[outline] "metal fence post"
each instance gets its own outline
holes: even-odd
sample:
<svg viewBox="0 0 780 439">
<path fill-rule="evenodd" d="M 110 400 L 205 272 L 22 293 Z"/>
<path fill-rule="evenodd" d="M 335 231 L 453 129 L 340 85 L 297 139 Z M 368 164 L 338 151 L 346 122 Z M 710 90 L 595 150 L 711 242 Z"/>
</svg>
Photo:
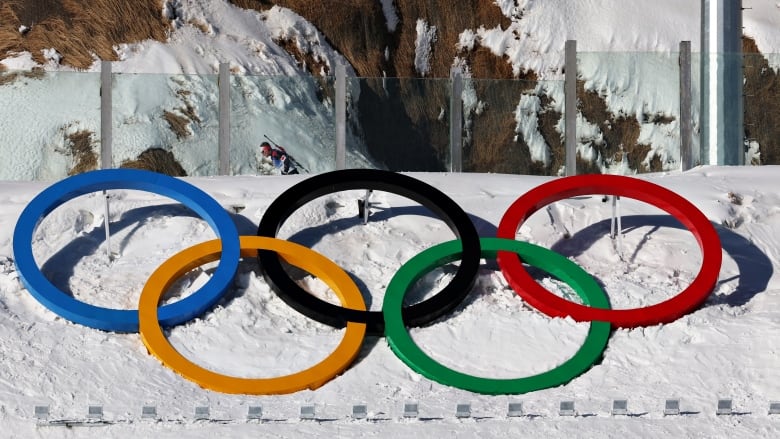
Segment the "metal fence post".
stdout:
<svg viewBox="0 0 780 439">
<path fill-rule="evenodd" d="M 679 64 L 680 70 L 679 75 L 680 97 L 680 138 L 681 170 L 686 171 L 696 166 L 694 158 L 692 137 L 693 133 L 692 126 L 691 110 L 692 106 L 691 85 L 691 41 L 680 41 Z"/>
<path fill-rule="evenodd" d="M 101 169 L 111 169 L 113 164 L 112 157 L 112 70 L 110 61 L 101 61 L 101 79 L 100 94 L 101 106 L 100 110 L 101 116 Z M 105 229 L 106 251 L 109 263 L 113 260 L 114 254 L 111 249 L 109 222 L 110 212 L 109 203 L 110 197 L 105 189 L 103 193 L 105 201 L 104 224 Z"/>
<path fill-rule="evenodd" d="M 230 175 L 230 156 L 229 152 L 230 146 L 230 76 L 229 63 L 219 63 L 218 89 L 219 93 L 218 102 L 218 175 Z"/>
<path fill-rule="evenodd" d="M 101 140 L 101 169 L 108 169 L 112 167 L 112 71 L 111 67 L 112 65 L 110 61 L 101 61 L 101 83 L 100 92 L 101 132 L 100 136 Z"/>
<path fill-rule="evenodd" d="M 335 68 L 335 102 L 336 124 L 335 165 L 336 169 L 346 169 L 346 66 L 338 61 Z"/>
<path fill-rule="evenodd" d="M 577 69 L 576 40 L 567 40 L 565 44 L 565 82 L 564 86 L 565 104 L 564 116 L 565 120 L 565 175 L 569 176 L 576 175 L 577 171 L 576 166 L 576 127 L 577 105 Z"/>
<path fill-rule="evenodd" d="M 450 108 L 450 172 L 462 172 L 462 129 L 463 109 L 462 104 L 463 78 L 460 69 L 453 68 L 450 74 L 451 85 Z"/>
</svg>

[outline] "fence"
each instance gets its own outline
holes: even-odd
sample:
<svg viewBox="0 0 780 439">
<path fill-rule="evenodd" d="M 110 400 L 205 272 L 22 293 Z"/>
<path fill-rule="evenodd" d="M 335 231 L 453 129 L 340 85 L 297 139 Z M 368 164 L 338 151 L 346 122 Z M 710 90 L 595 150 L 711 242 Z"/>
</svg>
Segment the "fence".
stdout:
<svg viewBox="0 0 780 439">
<path fill-rule="evenodd" d="M 275 77 L 232 74 L 225 64 L 216 75 L 114 73 L 106 61 L 100 73 L 70 72 L 4 72 L 0 78 L 0 95 L 6 104 L 0 111 L 0 129 L 4 130 L 0 151 L 6 159 L 0 170 L 1 180 L 57 180 L 74 173 L 101 167 L 150 167 L 169 174 L 203 176 L 269 173 L 258 152 L 258 144 L 266 139 L 283 144 L 309 173 L 342 168 L 369 167 L 398 171 L 475 172 L 546 175 L 600 172 L 626 174 L 687 169 L 700 163 L 699 121 L 701 96 L 698 74 L 701 56 L 690 52 L 690 43 L 682 42 L 678 53 L 577 53 L 574 41 L 567 44 L 564 70 L 546 75 L 556 79 L 472 79 L 454 69 L 450 78 L 377 78 L 347 77 L 343 68 L 336 68 L 334 77 Z M 780 163 L 778 139 L 777 59 L 756 54 L 744 54 L 745 90 L 745 147 L 749 152 L 747 164 Z"/>
</svg>

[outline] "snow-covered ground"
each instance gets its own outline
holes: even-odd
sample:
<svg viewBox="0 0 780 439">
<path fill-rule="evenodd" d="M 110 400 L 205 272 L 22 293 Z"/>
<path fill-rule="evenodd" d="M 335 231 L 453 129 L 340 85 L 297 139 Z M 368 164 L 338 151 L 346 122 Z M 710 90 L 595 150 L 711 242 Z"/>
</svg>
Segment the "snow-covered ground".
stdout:
<svg viewBox="0 0 780 439">
<path fill-rule="evenodd" d="M 0 353 L 5 364 L 0 382 L 1 423 L 20 436 L 58 437 L 71 432 L 62 426 L 37 426 L 32 408 L 49 404 L 52 419 L 86 419 L 87 405 L 102 404 L 107 425 L 73 428 L 73 435 L 90 436 L 210 437 L 214 435 L 296 437 L 305 434 L 334 434 L 347 437 L 418 435 L 468 437 L 544 436 L 607 437 L 629 436 L 775 437 L 779 415 L 768 415 L 769 402 L 780 399 L 776 327 L 778 319 L 779 201 L 776 167 L 736 168 L 703 167 L 687 172 L 642 177 L 688 198 L 715 225 L 723 246 L 723 263 L 716 289 L 702 308 L 669 324 L 613 331 L 600 363 L 565 385 L 522 395 L 486 396 L 438 384 L 412 371 L 393 354 L 383 337 L 366 337 L 357 362 L 320 389 L 276 396 L 229 395 L 204 389 L 169 370 L 148 353 L 138 335 L 105 332 L 70 323 L 44 308 L 22 287 L 12 260 L 12 231 L 23 207 L 48 184 L 6 182 L 1 185 L 0 252 L 5 261 L 0 279 Z M 78 197 L 55 210 L 40 223 L 32 243 L 36 260 L 54 284 L 87 303 L 133 310 L 149 274 L 176 251 L 216 236 L 205 223 L 171 200 L 144 192 L 111 190 L 111 250 L 121 255 L 111 264 L 106 257 L 103 196 L 99 193 Z M 603 285 L 614 308 L 646 306 L 671 297 L 692 282 L 702 258 L 693 236 L 662 211 L 644 203 L 622 198 L 622 258 L 609 235 L 611 206 L 598 194 L 560 201 L 534 214 L 518 232 L 518 238 L 552 249 L 574 260 Z M 413 339 L 435 359 L 465 373 L 503 378 L 535 375 L 561 363 L 578 350 L 589 324 L 548 318 L 527 305 L 510 290 L 493 261 L 484 261 L 477 287 L 456 311 L 425 328 L 411 330 Z M 282 302 L 260 277 L 254 260 L 242 262 L 233 293 L 212 310 L 166 333 L 176 348 L 199 365 L 236 376 L 268 377 L 296 372 L 325 358 L 344 334 L 302 316 Z M 372 310 L 380 310 L 386 285 L 403 263 L 423 249 L 454 236 L 444 224 L 414 202 L 386 192 L 375 192 L 372 218 L 365 226 L 357 217 L 357 202 L 363 191 L 344 191 L 318 198 L 292 214 L 278 236 L 306 245 L 327 256 L 352 274 Z M 472 218 L 481 236 L 493 236 L 504 211 L 517 197 L 550 178 L 486 174 L 472 175 L 415 173 L 411 174 L 450 195 Z M 253 235 L 267 206 L 286 189 L 307 176 L 187 177 L 232 213 L 240 233 Z M 735 416 L 715 416 L 718 398 L 732 398 Z M 664 400 L 679 397 L 682 416 L 663 416 Z M 627 398 L 630 416 L 611 416 L 612 399 Z M 404 402 L 418 402 L 422 419 L 401 419 Z M 559 417 L 558 406 L 561 400 L 574 400 L 577 417 Z M 299 421 L 300 405 L 313 404 L 319 421 Z M 245 421 L 249 405 L 262 405 L 265 422 Z M 161 422 L 141 420 L 141 406 L 156 405 Z M 210 406 L 214 422 L 193 420 L 195 406 Z M 506 418 L 508 402 L 522 402 L 526 417 Z M 367 404 L 369 420 L 351 420 L 352 404 Z M 470 402 L 473 418 L 456 419 L 455 406 Z M 330 298 L 320 281 L 303 280 L 316 293 Z M 425 278 L 428 285 L 442 284 L 446 270 Z M 543 280 L 546 286 L 560 292 L 560 285 Z"/>
</svg>

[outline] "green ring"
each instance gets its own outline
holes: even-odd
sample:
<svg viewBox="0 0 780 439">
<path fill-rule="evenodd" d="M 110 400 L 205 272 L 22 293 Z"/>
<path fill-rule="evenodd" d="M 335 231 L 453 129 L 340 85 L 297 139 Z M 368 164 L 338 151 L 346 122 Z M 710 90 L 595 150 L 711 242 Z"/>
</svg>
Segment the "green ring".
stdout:
<svg viewBox="0 0 780 439">
<path fill-rule="evenodd" d="M 382 310 L 385 318 L 387 341 L 394 353 L 410 368 L 430 379 L 446 385 L 478 393 L 489 394 L 521 394 L 565 384 L 591 367 L 601 356 L 606 346 L 611 328 L 610 322 L 592 321 L 585 341 L 573 357 L 554 369 L 529 377 L 505 379 L 482 378 L 469 375 L 447 368 L 427 355 L 415 344 L 403 323 L 402 308 L 404 296 L 411 285 L 432 269 L 459 259 L 462 253 L 462 248 L 459 240 L 453 240 L 435 246 L 418 254 L 401 267 L 391 280 L 384 298 Z M 546 271 L 571 286 L 584 302 L 592 307 L 610 309 L 608 299 L 603 290 L 590 275 L 577 265 L 563 256 L 550 250 L 528 243 L 500 238 L 480 238 L 482 258 L 495 258 L 498 251 L 509 251 L 517 253 L 528 264 Z"/>
</svg>

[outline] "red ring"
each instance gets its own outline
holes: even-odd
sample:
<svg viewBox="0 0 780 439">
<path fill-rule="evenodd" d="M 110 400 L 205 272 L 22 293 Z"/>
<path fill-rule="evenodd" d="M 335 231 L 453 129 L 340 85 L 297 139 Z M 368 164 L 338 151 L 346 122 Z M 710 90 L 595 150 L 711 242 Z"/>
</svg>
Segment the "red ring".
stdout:
<svg viewBox="0 0 780 439">
<path fill-rule="evenodd" d="M 653 205 L 672 215 L 691 231 L 698 242 L 703 254 L 702 267 L 693 282 L 679 294 L 663 302 L 650 306 L 631 309 L 599 309 L 567 301 L 542 287 L 527 272 L 517 254 L 505 251 L 498 252 L 497 258 L 500 269 L 511 287 L 529 304 L 550 317 L 570 317 L 579 322 L 598 321 L 607 321 L 618 327 L 630 328 L 671 322 L 700 306 L 714 289 L 720 271 L 722 256 L 720 240 L 710 221 L 691 203 L 679 195 L 658 185 L 634 178 L 614 175 L 602 175 L 596 174 L 560 178 L 541 185 L 519 197 L 506 211 L 499 224 L 497 237 L 515 239 L 516 232 L 523 222 L 539 209 L 551 203 L 576 196 L 591 194 L 607 194 L 636 199 Z"/>
</svg>

